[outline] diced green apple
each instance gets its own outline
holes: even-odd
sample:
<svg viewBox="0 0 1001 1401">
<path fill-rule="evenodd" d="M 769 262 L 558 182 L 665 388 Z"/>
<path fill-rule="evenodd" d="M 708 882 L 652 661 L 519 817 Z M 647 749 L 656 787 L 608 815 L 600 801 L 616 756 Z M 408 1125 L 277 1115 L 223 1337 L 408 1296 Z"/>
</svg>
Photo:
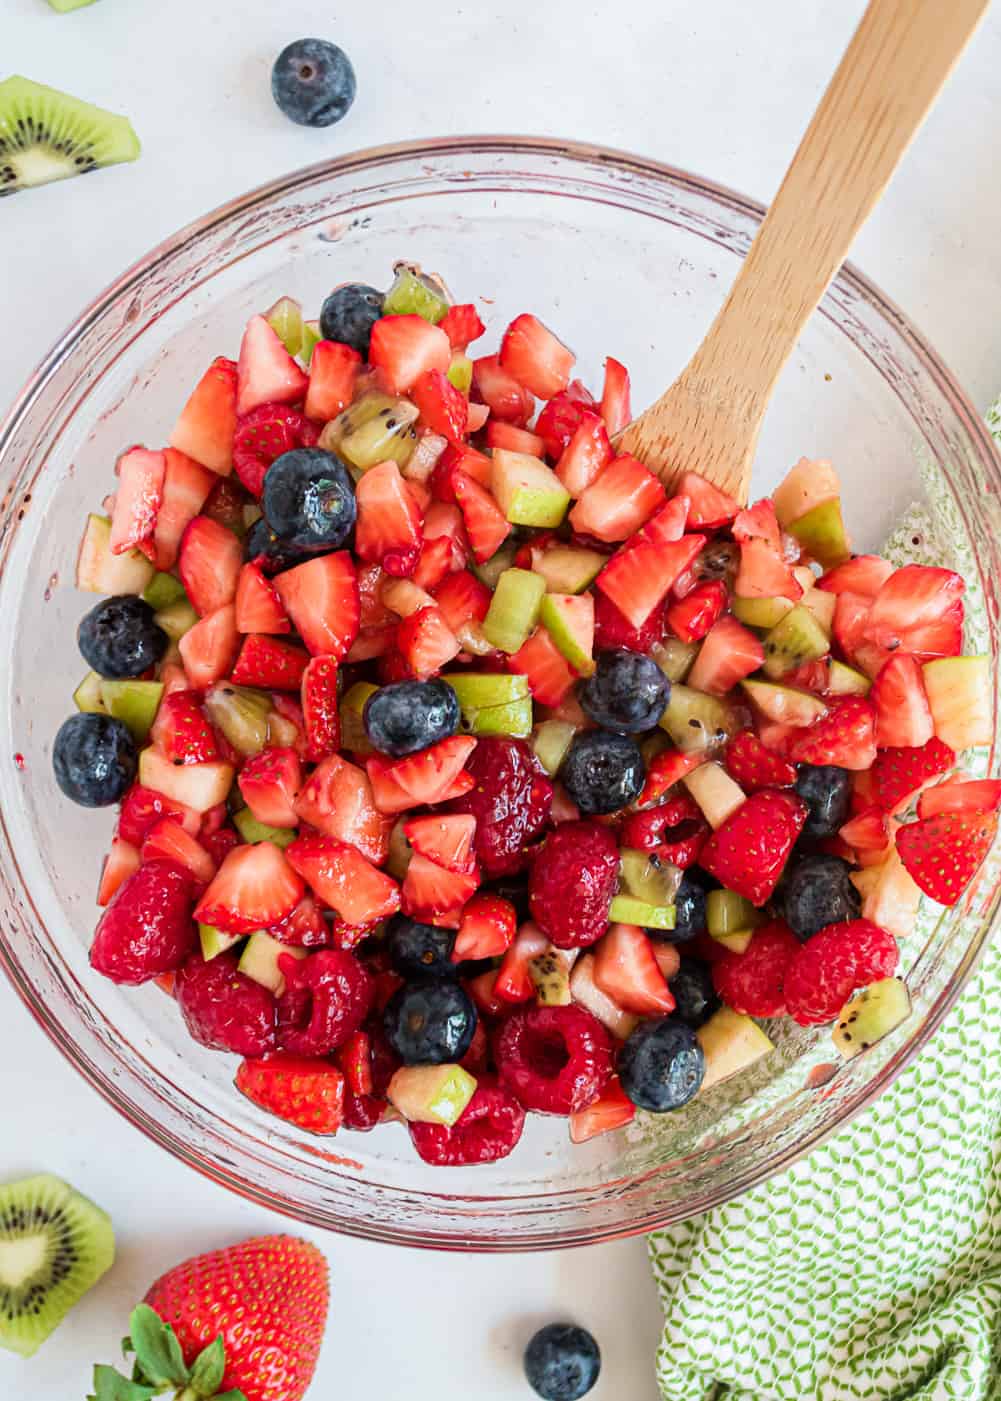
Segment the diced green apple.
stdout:
<svg viewBox="0 0 1001 1401">
<path fill-rule="evenodd" d="M 698 654 L 700 643 L 690 643 L 674 638 L 667 638 L 662 641 L 654 643 L 650 650 L 650 655 L 667 677 L 674 683 L 684 682 L 687 677 Z"/>
<path fill-rule="evenodd" d="M 566 594 L 579 594 L 589 587 L 607 562 L 608 557 L 600 552 L 571 545 L 555 544 L 545 548 L 534 548 L 532 554 L 532 569 L 546 581 L 547 589 L 552 592 Z"/>
<path fill-rule="evenodd" d="M 722 1007 L 695 1033 L 705 1055 L 705 1074 L 700 1093 L 744 1070 L 768 1054 L 774 1047 L 767 1035 L 751 1018 L 728 1007 Z"/>
<path fill-rule="evenodd" d="M 170 573 L 156 572 L 141 597 L 157 612 L 186 597 L 185 590 L 179 579 Z"/>
<path fill-rule="evenodd" d="M 303 329 L 302 309 L 300 303 L 291 297 L 283 296 L 265 314 L 265 318 L 279 337 L 290 355 L 294 357 L 299 355 L 302 349 Z"/>
<path fill-rule="evenodd" d="M 817 506 L 840 496 L 840 483 L 836 472 L 829 461 L 801 458 L 790 470 L 771 496 L 779 523 L 784 528 L 788 528 L 789 523 L 801 518 Z"/>
<path fill-rule="evenodd" d="M 842 515 L 840 498 L 834 497 L 815 506 L 797 519 L 787 524 L 785 528 L 800 544 L 807 555 L 816 560 L 825 570 L 833 568 L 849 559 L 851 554 L 849 542 Z"/>
<path fill-rule="evenodd" d="M 171 603 L 154 614 L 154 620 L 173 641 L 179 641 L 199 620 L 199 616 L 193 606 L 185 596 Z"/>
<path fill-rule="evenodd" d="M 222 931 L 215 927 L 204 923 L 199 923 L 198 928 L 202 957 L 206 962 L 211 960 L 240 942 L 245 937 L 240 934 L 234 934 Z"/>
<path fill-rule="evenodd" d="M 748 900 L 736 893 L 723 889 L 709 891 L 706 900 L 706 927 L 712 937 L 718 938 L 743 930 L 752 930 L 764 922 L 764 916 Z"/>
<path fill-rule="evenodd" d="M 503 571 L 498 580 L 483 626 L 484 635 L 493 646 L 509 654 L 517 653 L 537 623 L 542 599 L 545 594 L 545 582 L 536 573 L 518 568 L 511 568 Z"/>
<path fill-rule="evenodd" d="M 239 971 L 273 993 L 278 998 L 285 992 L 286 980 L 277 962 L 283 954 L 301 960 L 306 958 L 308 950 L 283 943 L 263 930 L 251 934 L 239 962 Z"/>
<path fill-rule="evenodd" d="M 716 941 L 733 953 L 742 954 L 746 952 L 751 942 L 754 932 L 752 928 L 737 930 L 730 933 L 710 936 Z"/>
<path fill-rule="evenodd" d="M 430 1122 L 452 1127 L 460 1117 L 476 1090 L 478 1082 L 459 1064 L 404 1066 L 397 1070 L 390 1081 L 387 1092 L 387 1099 L 408 1122 Z"/>
<path fill-rule="evenodd" d="M 342 696 L 339 706 L 341 747 L 359 756 L 366 756 L 375 752 L 369 741 L 363 722 L 363 714 L 366 701 L 379 689 L 376 685 L 366 682 L 355 682 Z"/>
<path fill-rule="evenodd" d="M 547 592 L 542 600 L 539 617 L 556 647 L 576 671 L 584 677 L 594 672 L 593 654 L 595 622 L 594 599 L 590 593 L 578 595 Z"/>
<path fill-rule="evenodd" d="M 107 713 L 124 723 L 137 742 L 142 743 L 147 739 L 155 718 L 164 689 L 162 683 L 152 681 L 103 679 L 101 685 L 101 693 Z"/>
<path fill-rule="evenodd" d="M 562 522 L 570 503 L 570 495 L 554 472 L 540 460 L 530 455 L 499 448 L 494 450 L 492 460 L 491 491 L 508 520 L 514 524 L 544 528 L 554 528 Z"/>
<path fill-rule="evenodd" d="M 112 554 L 110 547 L 111 523 L 107 517 L 89 514 L 78 558 L 76 578 L 77 587 L 81 590 L 108 595 L 142 594 L 153 578 L 155 570 L 149 559 L 138 550 L 132 549 L 118 555 Z"/>
<path fill-rule="evenodd" d="M 992 707 L 992 688 L 990 659 L 985 655 L 941 658 L 925 663 L 922 669 L 925 687 L 937 737 L 958 752 L 972 746 L 991 744 L 994 737 Z"/>
<path fill-rule="evenodd" d="M 502 545 L 489 559 L 481 563 L 473 563 L 471 567 L 473 572 L 479 580 L 493 591 L 502 573 L 512 567 L 519 548 L 516 542 L 508 541 Z"/>
<path fill-rule="evenodd" d="M 811 612 L 829 639 L 831 634 L 835 609 L 837 602 L 837 596 L 824 590 L 813 588 L 804 593 L 801 604 Z"/>
<path fill-rule="evenodd" d="M 676 910 L 674 905 L 656 905 L 629 895 L 620 894 L 613 897 L 609 910 L 609 922 L 631 924 L 647 928 L 670 930 L 676 926 Z"/>
<path fill-rule="evenodd" d="M 73 693 L 73 700 L 79 712 L 106 714 L 107 708 L 102 695 L 102 686 L 103 678 L 96 672 L 90 670 L 79 684 Z"/>
<path fill-rule="evenodd" d="M 781 723 L 806 727 L 827 713 L 827 707 L 824 701 L 808 692 L 776 683 L 744 679 L 740 684 L 742 688 L 759 710 L 769 719 Z"/>
<path fill-rule="evenodd" d="M 682 782 L 702 811 L 706 819 L 714 829 L 720 827 L 746 801 L 746 794 L 720 764 L 708 761 L 684 776 Z"/>
<path fill-rule="evenodd" d="M 462 393 L 468 395 L 472 384 L 473 368 L 473 362 L 469 356 L 461 352 L 456 352 L 452 357 L 447 374 L 448 381 Z"/>
<path fill-rule="evenodd" d="M 828 690 L 832 695 L 844 695 L 848 694 L 867 695 L 871 687 L 872 681 L 861 672 L 838 660 L 832 660 L 829 667 Z"/>
<path fill-rule="evenodd" d="M 175 765 L 151 746 L 140 751 L 138 771 L 140 783 L 201 813 L 226 800 L 231 789 L 234 773 L 233 766 L 227 763 L 214 761 L 185 765 Z"/>
<path fill-rule="evenodd" d="M 589 953 L 577 959 L 570 978 L 570 988 L 572 1000 L 587 1009 L 615 1036 L 621 1040 L 626 1039 L 639 1023 L 639 1018 L 621 1007 L 596 985 L 593 978 L 594 956 Z"/>
<path fill-rule="evenodd" d="M 313 351 L 317 343 L 322 339 L 322 335 L 318 320 L 303 321 L 302 336 L 302 342 L 299 353 L 300 362 L 308 368 L 310 364 Z"/>
</svg>

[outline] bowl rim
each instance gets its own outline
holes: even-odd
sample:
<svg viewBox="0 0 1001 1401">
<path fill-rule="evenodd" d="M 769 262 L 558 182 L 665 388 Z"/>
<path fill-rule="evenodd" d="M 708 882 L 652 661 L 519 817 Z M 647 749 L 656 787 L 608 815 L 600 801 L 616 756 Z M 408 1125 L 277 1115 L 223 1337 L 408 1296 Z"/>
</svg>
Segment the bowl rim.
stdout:
<svg viewBox="0 0 1001 1401">
<path fill-rule="evenodd" d="M 0 457 L 74 342 L 130 290 L 142 284 L 159 265 L 233 218 L 326 178 L 427 158 L 453 157 L 464 153 L 521 154 L 556 158 L 582 165 L 598 165 L 664 182 L 707 196 L 760 224 L 768 207 L 726 186 L 666 162 L 596 143 L 542 136 L 477 134 L 409 140 L 366 147 L 299 168 L 240 194 L 180 228 L 135 261 L 91 300 L 52 345 L 28 377 L 0 423 Z M 30 1014 L 73 1067 L 127 1122 L 188 1167 L 256 1205 L 317 1228 L 397 1246 L 483 1253 L 532 1252 L 608 1242 L 654 1231 L 674 1218 L 662 1211 L 649 1211 L 624 1224 L 556 1229 L 552 1235 L 512 1240 L 468 1238 L 426 1230 L 419 1234 L 341 1220 L 335 1227 L 322 1213 L 246 1183 L 237 1170 L 217 1165 L 188 1144 L 166 1134 L 152 1115 L 132 1104 L 84 1053 L 59 1021 L 38 998 L 5 939 L 0 939 L 0 966 Z M 766 1182 L 827 1142 L 874 1102 L 923 1049 L 968 984 L 987 948 L 991 929 L 986 926 L 978 944 L 967 949 L 961 963 L 913 1036 L 834 1122 L 778 1154 L 767 1165 L 738 1175 L 735 1188 L 706 1192 L 693 1215 L 713 1209 Z M 949 402 L 979 454 L 991 461 L 1001 483 L 1001 454 L 985 422 L 943 360 L 902 310 L 848 260 L 836 275 L 875 307 L 919 359 Z"/>
</svg>

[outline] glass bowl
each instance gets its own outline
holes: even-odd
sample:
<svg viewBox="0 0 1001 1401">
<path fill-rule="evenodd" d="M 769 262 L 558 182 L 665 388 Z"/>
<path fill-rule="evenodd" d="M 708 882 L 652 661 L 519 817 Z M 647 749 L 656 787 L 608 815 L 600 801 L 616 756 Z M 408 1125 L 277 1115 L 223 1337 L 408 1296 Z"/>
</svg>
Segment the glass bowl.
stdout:
<svg viewBox="0 0 1001 1401">
<path fill-rule="evenodd" d="M 74 590 L 74 563 L 85 515 L 112 489 L 114 460 L 127 444 L 164 442 L 189 388 L 215 354 L 234 354 L 247 317 L 287 292 L 314 309 L 332 285 L 354 279 L 382 285 L 400 256 L 441 272 L 462 300 L 476 300 L 489 327 L 485 345 L 522 309 L 537 312 L 575 348 L 584 382 L 600 388 L 603 357 L 611 353 L 632 368 L 635 404 L 642 406 L 673 378 L 709 326 L 762 217 L 761 207 L 692 175 L 618 152 L 555 141 L 481 138 L 388 147 L 307 169 L 238 199 L 163 243 L 86 309 L 33 375 L 0 433 L 0 656 L 7 658 L 0 687 L 0 957 L 18 993 L 70 1061 L 129 1121 L 192 1167 L 268 1207 L 322 1227 L 389 1242 L 453 1249 L 497 1251 L 585 1244 L 678 1221 L 733 1197 L 805 1153 L 883 1090 L 932 1033 L 966 981 L 988 936 L 1000 892 L 990 876 L 905 951 L 916 1011 L 907 1023 L 866 1057 L 833 1067 L 828 1033 L 783 1032 L 777 1052 L 748 1075 L 706 1094 L 688 1111 L 571 1148 L 563 1120 L 532 1117 L 517 1153 L 498 1165 L 442 1171 L 421 1164 L 400 1126 L 316 1139 L 261 1114 L 232 1088 L 233 1058 L 204 1051 L 189 1040 L 171 1000 L 155 987 L 121 990 L 91 972 L 87 960 L 99 868 L 113 829 L 114 811 L 83 811 L 62 798 L 51 775 L 50 746 L 83 668 L 74 644 L 76 622 L 95 600 Z M 986 428 L 934 353 L 895 308 L 855 271 L 844 269 L 811 322 L 778 390 L 761 439 L 755 488 L 767 492 L 799 454 L 831 457 L 840 469 L 856 548 L 878 547 L 888 529 L 924 490 L 918 459 L 938 464 L 970 550 L 997 663 L 1001 467 Z"/>
</svg>

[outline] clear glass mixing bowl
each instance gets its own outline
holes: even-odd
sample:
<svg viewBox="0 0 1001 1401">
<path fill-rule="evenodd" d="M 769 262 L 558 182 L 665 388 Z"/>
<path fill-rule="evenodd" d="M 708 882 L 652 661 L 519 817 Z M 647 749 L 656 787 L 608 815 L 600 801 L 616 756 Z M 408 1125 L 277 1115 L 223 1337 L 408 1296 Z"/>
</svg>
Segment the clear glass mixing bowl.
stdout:
<svg viewBox="0 0 1001 1401">
<path fill-rule="evenodd" d="M 74 563 L 84 517 L 112 486 L 113 461 L 126 444 L 164 441 L 187 391 L 213 355 L 235 352 L 246 317 L 286 292 L 315 309 L 331 285 L 350 279 L 385 284 L 392 261 L 404 255 L 442 273 L 463 300 L 477 300 L 492 337 L 522 309 L 539 313 L 575 348 L 583 380 L 599 387 L 603 357 L 612 353 L 632 368 L 635 404 L 643 406 L 676 374 L 708 326 L 760 221 L 760 207 L 684 172 L 600 148 L 537 140 L 483 138 L 388 147 L 314 167 L 244 196 L 170 239 L 127 273 L 83 313 L 34 374 L 0 433 L 0 925 L 0 958 L 20 995 L 67 1057 L 132 1123 L 191 1166 L 262 1204 L 314 1224 L 389 1242 L 495 1251 L 588 1243 L 682 1219 L 738 1194 L 811 1148 L 887 1086 L 938 1025 L 972 970 L 998 904 L 998 889 L 986 875 L 966 901 L 905 952 L 916 1009 L 911 1020 L 872 1054 L 837 1069 L 817 1061 L 828 1032 L 787 1034 L 766 1066 L 700 1100 L 691 1112 L 571 1149 L 564 1121 L 534 1117 L 515 1156 L 495 1166 L 437 1171 L 418 1162 L 402 1127 L 316 1140 L 261 1114 L 234 1092 L 232 1058 L 205 1052 L 189 1040 L 173 1005 L 158 989 L 121 990 L 89 971 L 87 955 L 99 869 L 115 813 L 79 810 L 60 796 L 51 774 L 50 745 L 83 668 L 74 644 L 75 625 L 94 600 L 73 590 Z M 906 505 L 922 494 L 918 455 L 940 464 L 975 558 L 997 661 L 1001 465 L 982 423 L 937 357 L 895 308 L 858 274 L 846 268 L 812 321 L 782 381 L 761 439 L 756 487 L 767 491 L 799 454 L 829 456 L 840 469 L 856 547 L 875 547 Z"/>
</svg>

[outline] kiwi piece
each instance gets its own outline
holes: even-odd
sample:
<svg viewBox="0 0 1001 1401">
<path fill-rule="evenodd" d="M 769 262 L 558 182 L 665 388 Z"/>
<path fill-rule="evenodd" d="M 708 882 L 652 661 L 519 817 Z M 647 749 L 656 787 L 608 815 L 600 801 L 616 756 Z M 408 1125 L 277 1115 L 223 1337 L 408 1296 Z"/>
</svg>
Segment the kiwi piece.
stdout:
<svg viewBox="0 0 1001 1401">
<path fill-rule="evenodd" d="M 96 672 L 90 670 L 73 692 L 73 700 L 79 712 L 104 714 L 108 713 L 102 693 L 102 686 L 103 678 Z"/>
<path fill-rule="evenodd" d="M 351 466 L 361 471 L 387 460 L 393 460 L 402 466 L 408 461 L 416 443 L 416 432 L 413 426 L 418 416 L 418 408 L 405 399 L 393 397 L 378 391 L 370 391 L 360 397 L 327 425 L 320 437 L 319 446 L 335 452 Z"/>
<path fill-rule="evenodd" d="M 764 629 L 772 629 L 793 607 L 793 602 L 781 596 L 744 598 L 734 596 L 731 600 L 731 607 L 735 617 L 746 626 Z"/>
<path fill-rule="evenodd" d="M 65 1182 L 51 1175 L 38 1175 L 0 1187 L 0 1345 L 24 1357 L 31 1357 L 67 1314 L 112 1265 L 116 1251 L 112 1224 L 107 1214 Z"/>
<path fill-rule="evenodd" d="M 286 954 L 299 960 L 306 959 L 307 949 L 290 946 L 276 939 L 265 931 L 259 930 L 251 934 L 239 960 L 238 971 L 269 990 L 277 997 L 282 996 L 286 986 L 285 977 L 279 966 L 279 959 Z"/>
<path fill-rule="evenodd" d="M 570 986 L 570 974 L 578 951 L 563 951 L 550 945 L 545 951 L 530 960 L 528 964 L 528 973 L 535 989 L 537 1003 L 544 1006 L 554 1006 L 569 1005 L 572 1001 Z"/>
<path fill-rule="evenodd" d="M 870 679 L 863 673 L 837 660 L 832 660 L 829 669 L 828 691 L 833 695 L 856 694 L 864 696 L 868 694 L 872 684 Z"/>
<path fill-rule="evenodd" d="M 243 840 L 249 844 L 255 844 L 266 841 L 281 848 L 288 847 L 296 838 L 298 834 L 295 829 L 277 828 L 261 822 L 254 816 L 248 806 L 239 810 L 233 817 L 233 823 Z"/>
<path fill-rule="evenodd" d="M 0 83 L 0 196 L 88 172 L 103 166 L 135 160 L 140 152 L 139 142 L 129 120 L 79 100 L 57 90 L 16 75 Z"/>
<path fill-rule="evenodd" d="M 283 295 L 265 314 L 265 318 L 282 341 L 290 356 L 297 356 L 301 353 L 303 338 L 303 322 L 301 306 L 295 299 Z"/>
<path fill-rule="evenodd" d="M 318 320 L 303 321 L 301 343 L 298 357 L 304 366 L 309 367 L 315 346 L 322 338 Z"/>
<path fill-rule="evenodd" d="M 655 906 L 674 906 L 682 875 L 681 869 L 669 862 L 663 862 L 654 854 L 624 847 L 620 852 L 620 882 L 622 893 Z"/>
<path fill-rule="evenodd" d="M 911 1013 L 912 1005 L 907 986 L 902 979 L 891 977 L 870 985 L 843 1007 L 832 1034 L 833 1042 L 843 1058 L 853 1059 L 904 1022 Z"/>
<path fill-rule="evenodd" d="M 527 639 L 538 619 L 542 600 L 546 592 L 544 580 L 534 572 L 518 568 L 511 568 L 502 572 L 497 582 L 488 612 L 483 622 L 483 634 L 493 646 L 509 654 L 517 652 Z"/>
<path fill-rule="evenodd" d="M 826 570 L 833 568 L 849 559 L 851 551 L 842 515 L 840 498 L 834 497 L 815 506 L 804 514 L 785 526 L 786 531 L 798 541 L 808 555 L 815 560 Z"/>
<path fill-rule="evenodd" d="M 737 931 L 752 930 L 764 922 L 764 916 L 748 900 L 736 893 L 725 889 L 709 890 L 706 899 L 706 926 L 710 935 L 715 938 L 730 935 Z"/>
<path fill-rule="evenodd" d="M 526 738 L 531 734 L 533 722 L 533 705 L 531 696 L 528 695 L 503 705 L 486 707 L 477 711 L 470 720 L 464 720 L 463 731 L 478 736 L 509 736 L 517 738 Z"/>
<path fill-rule="evenodd" d="M 237 752 L 249 757 L 260 752 L 268 742 L 271 700 L 267 692 L 222 682 L 211 688 L 205 696 L 204 707 L 209 719 L 222 733 Z"/>
<path fill-rule="evenodd" d="M 726 701 L 699 691 L 680 683 L 674 683 L 672 687 L 668 706 L 658 722 L 682 753 L 704 752 L 708 755 L 722 749 L 739 726 L 734 710 Z"/>
<path fill-rule="evenodd" d="M 803 663 L 825 656 L 830 648 L 829 638 L 813 613 L 801 604 L 790 610 L 766 636 L 763 644 L 765 656 L 763 671 L 770 678 L 775 680 L 794 670 Z"/>
<path fill-rule="evenodd" d="M 155 621 L 172 640 L 179 640 L 198 622 L 199 616 L 190 601 L 184 596 L 156 612 L 154 616 Z"/>
<path fill-rule="evenodd" d="M 469 356 L 461 352 L 455 352 L 452 357 L 447 374 L 448 381 L 462 393 L 468 395 L 471 388 L 473 372 L 473 361 Z"/>
<path fill-rule="evenodd" d="M 754 933 L 754 929 L 743 929 L 727 934 L 711 936 L 717 942 L 730 951 L 739 955 L 745 953 L 750 945 Z"/>
<path fill-rule="evenodd" d="M 234 934 L 219 930 L 214 926 L 199 922 L 198 928 L 202 959 L 207 962 L 241 942 L 245 936 L 238 934 Z"/>
<path fill-rule="evenodd" d="M 579 594 L 589 587 L 608 561 L 608 556 L 597 551 L 568 544 L 556 544 L 544 549 L 536 547 L 532 552 L 532 569 L 546 580 L 547 591 L 558 594 Z"/>
<path fill-rule="evenodd" d="M 186 598 L 185 590 L 179 579 L 172 574 L 164 572 L 156 572 L 141 596 L 155 611 L 163 610 L 182 599 Z"/>
<path fill-rule="evenodd" d="M 399 819 L 390 832 L 388 856 L 386 862 L 386 868 L 390 875 L 400 881 L 405 878 L 413 854 L 413 850 L 407 838 L 405 831 L 405 819 Z"/>
<path fill-rule="evenodd" d="M 437 324 L 446 314 L 450 305 L 450 298 L 441 280 L 431 275 L 424 274 L 418 265 L 400 261 L 394 265 L 395 279 L 384 299 L 383 315 L 418 315 L 432 324 Z"/>
<path fill-rule="evenodd" d="M 654 643 L 649 653 L 665 675 L 673 682 L 683 682 L 691 669 L 699 650 L 699 644 L 685 642 L 675 638 L 667 638 L 660 642 Z"/>
</svg>

